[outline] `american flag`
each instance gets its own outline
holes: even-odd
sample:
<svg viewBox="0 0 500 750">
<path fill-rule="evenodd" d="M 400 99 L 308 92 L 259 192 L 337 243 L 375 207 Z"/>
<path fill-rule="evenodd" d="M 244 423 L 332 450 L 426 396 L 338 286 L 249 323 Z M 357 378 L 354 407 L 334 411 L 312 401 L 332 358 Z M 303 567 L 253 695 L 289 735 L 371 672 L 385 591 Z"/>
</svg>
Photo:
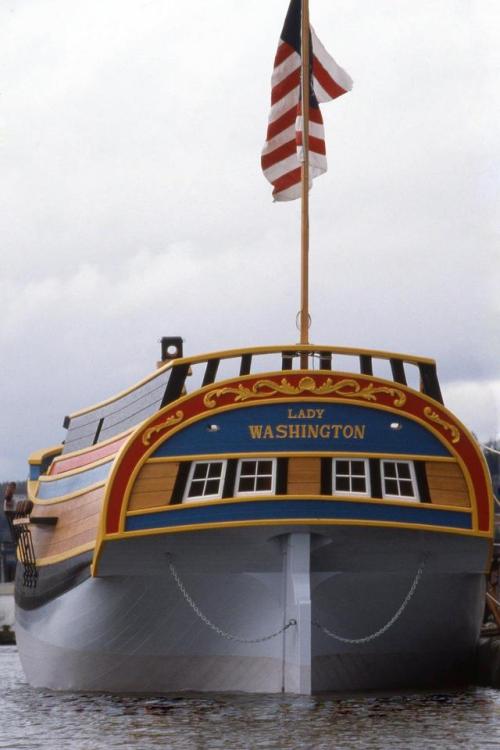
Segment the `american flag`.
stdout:
<svg viewBox="0 0 500 750">
<path fill-rule="evenodd" d="M 301 103 L 301 0 L 291 0 L 277 51 L 272 78 L 271 108 L 266 141 L 262 153 L 261 163 L 264 174 L 273 187 L 274 200 L 280 201 L 297 199 L 301 194 L 302 130 Z M 309 142 L 309 186 L 312 187 L 312 179 L 324 173 L 327 169 L 326 151 L 322 116 L 319 107 L 319 102 L 325 102 L 336 98 L 352 89 L 352 80 L 327 52 L 317 37 L 312 27 L 310 27 L 311 39 L 310 49 L 311 63 Z"/>
</svg>

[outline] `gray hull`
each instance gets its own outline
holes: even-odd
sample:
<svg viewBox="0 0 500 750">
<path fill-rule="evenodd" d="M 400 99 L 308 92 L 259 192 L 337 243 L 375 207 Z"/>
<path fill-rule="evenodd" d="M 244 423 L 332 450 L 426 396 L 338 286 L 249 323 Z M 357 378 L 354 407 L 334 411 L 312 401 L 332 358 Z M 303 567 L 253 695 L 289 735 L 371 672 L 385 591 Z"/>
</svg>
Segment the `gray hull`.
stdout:
<svg viewBox="0 0 500 750">
<path fill-rule="evenodd" d="M 262 527 L 143 537 L 111 543 L 105 547 L 97 578 L 91 578 L 39 608 L 28 611 L 17 607 L 16 632 L 23 667 L 31 685 L 67 690 L 100 690 L 122 692 L 231 691 L 305 693 L 434 685 L 466 677 L 477 641 L 482 617 L 488 541 L 476 538 L 449 534 L 358 527 L 324 526 L 317 530 Z M 376 636 L 393 617 L 408 596 L 420 567 L 424 568 L 412 596 L 391 627 Z M 199 614 L 195 612 L 170 571 L 171 562 Z M 291 621 L 295 623 L 269 640 L 259 640 L 281 629 Z M 199 612 L 226 634 L 222 634 L 200 619 Z M 338 640 L 326 634 L 325 629 L 352 642 Z"/>
</svg>

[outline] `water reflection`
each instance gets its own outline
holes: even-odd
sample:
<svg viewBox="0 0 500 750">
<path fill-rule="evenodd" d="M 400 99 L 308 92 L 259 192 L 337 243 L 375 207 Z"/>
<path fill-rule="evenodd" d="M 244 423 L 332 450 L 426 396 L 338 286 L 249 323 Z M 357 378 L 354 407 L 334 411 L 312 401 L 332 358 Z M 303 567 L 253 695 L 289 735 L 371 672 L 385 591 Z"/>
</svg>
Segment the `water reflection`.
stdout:
<svg viewBox="0 0 500 750">
<path fill-rule="evenodd" d="M 32 689 L 27 685 L 20 668 L 15 647 L 0 648 L 0 716 L 0 748 L 16 749 L 61 748 L 72 750 L 94 750 L 119 748 L 123 750 L 252 750 L 256 748 L 264 750 L 390 750 L 434 748 L 452 749 L 459 748 L 476 749 L 500 747 L 500 696 L 496 691 L 482 688 L 437 692 L 406 692 L 399 694 L 327 695 L 311 697 L 274 695 L 254 696 L 225 694 L 150 696 L 57 693 L 53 691 Z"/>
</svg>

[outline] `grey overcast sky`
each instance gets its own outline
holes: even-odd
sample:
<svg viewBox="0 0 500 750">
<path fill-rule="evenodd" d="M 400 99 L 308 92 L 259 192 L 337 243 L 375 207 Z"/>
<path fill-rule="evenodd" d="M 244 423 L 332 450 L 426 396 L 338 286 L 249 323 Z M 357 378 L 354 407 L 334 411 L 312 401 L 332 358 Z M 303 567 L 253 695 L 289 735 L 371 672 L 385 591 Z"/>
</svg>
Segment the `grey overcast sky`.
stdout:
<svg viewBox="0 0 500 750">
<path fill-rule="evenodd" d="M 272 204 L 270 188 L 260 172 L 260 153 L 267 125 L 272 63 L 289 0 L 186 0 L 182 3 L 171 0 L 0 0 L 0 276 L 1 414 L 0 479 L 23 478 L 29 451 L 61 441 L 63 415 L 108 397 L 153 370 L 161 335 L 183 335 L 187 354 L 246 345 L 295 342 L 299 276 L 299 203 Z M 329 167 L 311 192 L 311 341 L 318 343 L 386 349 L 436 357 L 447 403 L 482 440 L 498 435 L 500 396 L 500 190 L 500 2 L 488 0 L 311 0 L 311 20 L 325 47 L 355 80 L 354 91 L 323 107 Z"/>
</svg>

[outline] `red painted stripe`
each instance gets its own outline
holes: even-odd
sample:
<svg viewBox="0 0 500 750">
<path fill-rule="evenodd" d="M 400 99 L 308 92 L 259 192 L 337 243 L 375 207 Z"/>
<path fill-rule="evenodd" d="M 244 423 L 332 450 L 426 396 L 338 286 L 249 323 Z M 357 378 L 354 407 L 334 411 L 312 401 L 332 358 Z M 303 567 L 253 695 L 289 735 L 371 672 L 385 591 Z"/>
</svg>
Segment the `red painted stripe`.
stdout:
<svg viewBox="0 0 500 750">
<path fill-rule="evenodd" d="M 267 141 L 271 141 L 274 137 L 294 124 L 297 116 L 297 108 L 295 105 L 278 118 L 269 124 L 267 134 Z"/>
<path fill-rule="evenodd" d="M 73 456 L 70 455 L 66 458 L 61 458 L 53 462 L 50 468 L 49 475 L 58 475 L 76 468 L 80 468 L 92 463 L 100 459 L 113 456 L 128 438 L 128 434 L 118 439 L 103 446 L 97 445 L 84 453 Z"/>
<path fill-rule="evenodd" d="M 301 179 L 301 167 L 298 167 L 279 178 L 272 183 L 274 187 L 273 194 L 275 195 L 287 189 L 296 184 L 300 183 Z"/>
<path fill-rule="evenodd" d="M 346 89 L 342 88 L 331 76 L 315 56 L 313 59 L 313 74 L 323 88 L 329 95 L 333 99 L 334 99 L 346 93 Z"/>
<path fill-rule="evenodd" d="M 284 97 L 296 88 L 300 86 L 300 69 L 297 69 L 285 78 L 272 89 L 271 100 L 272 107 L 273 106 Z"/>
<path fill-rule="evenodd" d="M 296 153 L 296 145 L 295 138 L 261 157 L 262 170 L 265 170 L 279 162 L 284 160 Z"/>
<path fill-rule="evenodd" d="M 295 49 L 290 45 L 286 42 L 282 42 L 279 44 L 275 58 L 274 65 L 274 69 L 280 65 L 290 56 L 295 53 Z"/>
</svg>

